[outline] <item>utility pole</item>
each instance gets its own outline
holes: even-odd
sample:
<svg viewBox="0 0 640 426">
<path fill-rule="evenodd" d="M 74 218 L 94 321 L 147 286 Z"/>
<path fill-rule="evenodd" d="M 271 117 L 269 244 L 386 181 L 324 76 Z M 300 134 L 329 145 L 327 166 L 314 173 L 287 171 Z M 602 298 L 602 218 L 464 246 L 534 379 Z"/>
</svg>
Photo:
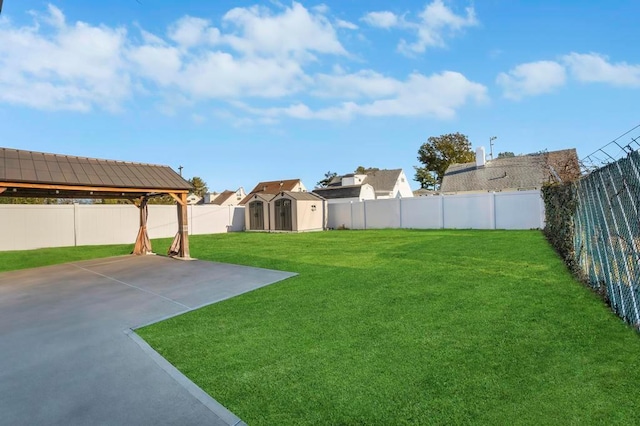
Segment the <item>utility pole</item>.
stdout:
<svg viewBox="0 0 640 426">
<path fill-rule="evenodd" d="M 492 136 L 491 138 L 490 136 L 490 157 L 492 161 L 493 159 L 493 141 L 497 139 L 497 137 L 496 136 Z"/>
<path fill-rule="evenodd" d="M 182 177 L 182 174 L 183 166 L 181 165 L 178 167 L 180 176 Z"/>
</svg>

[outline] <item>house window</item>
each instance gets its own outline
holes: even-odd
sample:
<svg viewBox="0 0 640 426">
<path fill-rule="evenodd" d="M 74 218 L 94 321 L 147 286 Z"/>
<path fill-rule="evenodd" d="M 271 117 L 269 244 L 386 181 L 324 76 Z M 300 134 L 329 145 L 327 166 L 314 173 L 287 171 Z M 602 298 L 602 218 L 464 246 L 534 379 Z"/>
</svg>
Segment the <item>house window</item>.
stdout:
<svg viewBox="0 0 640 426">
<path fill-rule="evenodd" d="M 405 182 L 405 179 L 403 178 L 401 178 L 401 182 Z"/>
<path fill-rule="evenodd" d="M 316 205 L 312 205 L 311 207 L 311 211 L 316 211 Z"/>
</svg>

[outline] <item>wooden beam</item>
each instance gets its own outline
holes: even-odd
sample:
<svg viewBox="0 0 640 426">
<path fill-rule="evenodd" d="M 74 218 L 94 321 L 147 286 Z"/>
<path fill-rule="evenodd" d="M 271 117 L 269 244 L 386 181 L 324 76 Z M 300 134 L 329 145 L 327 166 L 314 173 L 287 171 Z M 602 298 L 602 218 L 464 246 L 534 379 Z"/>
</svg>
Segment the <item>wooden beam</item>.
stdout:
<svg viewBox="0 0 640 426">
<path fill-rule="evenodd" d="M 170 193 L 167 194 L 170 195 L 178 204 L 179 205 L 186 205 L 186 194 L 185 192 L 184 202 L 181 197 L 180 197 L 175 193 L 170 192 Z"/>
<path fill-rule="evenodd" d="M 45 189 L 49 190 L 70 191 L 90 191 L 103 192 L 126 193 L 161 193 L 188 194 L 189 190 L 148 188 L 135 188 L 101 187 L 89 186 L 71 185 L 49 184 L 19 183 L 21 182 L 0 182 L 0 187 L 7 188 Z"/>
<path fill-rule="evenodd" d="M 180 201 L 177 206 L 178 212 L 178 231 L 180 238 L 180 245 L 178 255 L 181 258 L 186 259 L 190 258 L 190 254 L 188 234 L 188 222 L 187 199 L 187 194 L 180 194 Z"/>
</svg>

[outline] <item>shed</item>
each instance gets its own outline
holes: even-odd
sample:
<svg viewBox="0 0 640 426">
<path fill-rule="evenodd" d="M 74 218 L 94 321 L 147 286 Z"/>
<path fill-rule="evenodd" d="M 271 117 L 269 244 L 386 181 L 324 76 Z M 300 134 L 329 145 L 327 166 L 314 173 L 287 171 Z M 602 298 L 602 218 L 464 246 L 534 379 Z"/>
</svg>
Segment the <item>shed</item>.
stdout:
<svg viewBox="0 0 640 426">
<path fill-rule="evenodd" d="M 249 196 L 242 201 L 245 203 L 245 230 L 250 231 L 268 231 L 271 229 L 270 214 L 270 202 L 274 195 L 272 194 L 260 193 L 256 193 Z"/>
<path fill-rule="evenodd" d="M 327 210 L 326 207 L 326 200 L 317 194 L 305 192 L 299 192 L 283 191 L 271 198 L 270 205 L 270 215 L 271 231 L 278 231 L 302 232 L 311 231 L 323 231 L 326 227 Z"/>
<path fill-rule="evenodd" d="M 187 228 L 187 195 L 194 187 L 168 166 L 89 158 L 5 148 L 0 148 L 0 197 L 69 198 L 96 199 L 125 199 L 136 205 L 140 211 L 140 229 L 135 243 L 134 254 L 146 254 L 152 252 L 147 230 L 147 203 L 150 198 L 163 195 L 169 195 L 177 202 L 178 231 L 168 254 L 183 258 L 190 258 Z"/>
</svg>

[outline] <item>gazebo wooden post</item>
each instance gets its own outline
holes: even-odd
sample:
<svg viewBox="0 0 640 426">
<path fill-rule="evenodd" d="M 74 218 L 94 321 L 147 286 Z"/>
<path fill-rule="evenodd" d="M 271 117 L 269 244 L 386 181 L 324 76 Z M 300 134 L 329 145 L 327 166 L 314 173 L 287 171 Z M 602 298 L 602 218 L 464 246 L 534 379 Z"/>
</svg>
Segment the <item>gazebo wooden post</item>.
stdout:
<svg viewBox="0 0 640 426">
<path fill-rule="evenodd" d="M 152 248 L 147 229 L 148 211 L 147 203 L 148 201 L 148 196 L 143 196 L 138 203 L 133 203 L 138 207 L 139 211 L 140 221 L 140 227 L 139 231 L 134 247 L 133 254 L 140 255 L 144 255 L 152 253 Z"/>
<path fill-rule="evenodd" d="M 187 193 L 180 193 L 180 201 L 177 206 L 178 210 L 178 230 L 180 237 L 179 257 L 184 258 L 190 258 L 189 242 L 188 235 L 188 222 L 187 199 Z"/>
</svg>

